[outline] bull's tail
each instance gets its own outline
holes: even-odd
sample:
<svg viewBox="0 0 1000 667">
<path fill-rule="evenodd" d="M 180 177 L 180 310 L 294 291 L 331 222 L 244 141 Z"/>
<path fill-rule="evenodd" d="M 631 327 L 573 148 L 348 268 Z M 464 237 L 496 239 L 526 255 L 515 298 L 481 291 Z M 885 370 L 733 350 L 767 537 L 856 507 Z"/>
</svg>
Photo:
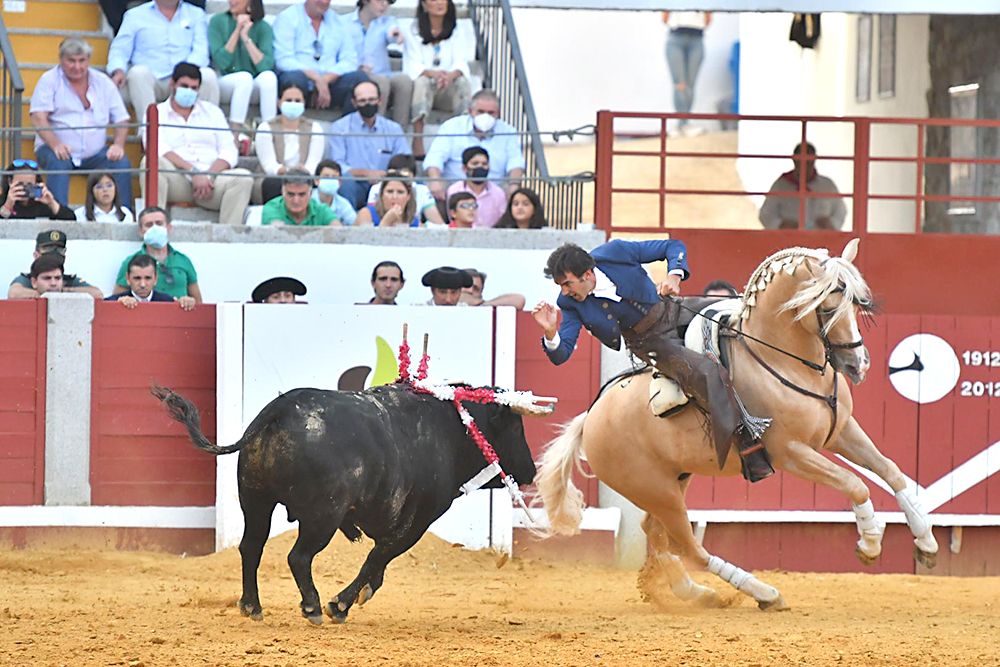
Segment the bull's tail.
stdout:
<svg viewBox="0 0 1000 667">
<path fill-rule="evenodd" d="M 209 441 L 201 431 L 199 414 L 195 405 L 180 395 L 167 388 L 156 385 L 150 388 L 151 393 L 164 404 L 171 417 L 186 427 L 192 442 L 197 448 L 215 455 L 229 454 L 238 450 L 245 444 L 241 440 L 232 445 L 220 447 Z"/>
<path fill-rule="evenodd" d="M 542 500 L 548 517 L 549 527 L 540 531 L 541 535 L 546 537 L 554 535 L 573 535 L 578 533 L 584 504 L 583 493 L 573 484 L 572 475 L 574 467 L 580 468 L 579 452 L 581 447 L 584 425 L 588 412 L 583 412 L 563 426 L 561 434 L 549 443 L 540 461 L 535 481 L 538 493 Z"/>
</svg>

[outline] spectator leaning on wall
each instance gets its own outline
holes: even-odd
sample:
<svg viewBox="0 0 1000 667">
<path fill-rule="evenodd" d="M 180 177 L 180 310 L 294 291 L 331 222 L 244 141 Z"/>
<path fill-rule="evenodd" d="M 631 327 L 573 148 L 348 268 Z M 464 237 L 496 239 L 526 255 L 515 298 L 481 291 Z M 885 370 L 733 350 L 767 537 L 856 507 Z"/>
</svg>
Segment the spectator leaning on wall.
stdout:
<svg viewBox="0 0 1000 667">
<path fill-rule="evenodd" d="M 36 239 L 36 245 L 33 254 L 33 261 L 47 255 L 52 255 L 60 259 L 60 267 L 64 266 L 67 244 L 66 234 L 60 230 L 51 229 L 39 233 Z M 104 298 L 100 289 L 91 285 L 77 276 L 64 273 L 64 269 L 60 268 L 60 273 L 62 277 L 62 287 L 60 291 L 86 293 L 96 299 Z M 24 299 L 35 298 L 40 295 L 33 286 L 30 273 L 19 274 L 11 283 L 8 292 L 8 299 Z"/>
<path fill-rule="evenodd" d="M 181 309 L 188 311 L 193 310 L 196 304 L 195 300 L 189 296 L 184 296 L 176 298 L 154 289 L 158 279 L 156 267 L 156 260 L 145 254 L 136 254 L 129 259 L 126 269 L 126 279 L 129 291 L 113 294 L 104 300 L 109 301 L 117 301 L 128 309 L 135 309 L 140 302 L 177 302 Z"/>
<path fill-rule="evenodd" d="M 120 268 L 113 293 L 118 294 L 128 291 L 127 269 L 129 261 L 138 254 L 147 254 L 156 260 L 157 276 L 156 289 L 178 299 L 184 296 L 189 296 L 198 304 L 202 303 L 202 297 L 195 268 L 187 256 L 170 245 L 168 241 L 172 226 L 165 210 L 159 207 L 152 206 L 141 211 L 138 217 L 138 229 L 143 241 L 142 247 L 123 261 Z"/>
</svg>

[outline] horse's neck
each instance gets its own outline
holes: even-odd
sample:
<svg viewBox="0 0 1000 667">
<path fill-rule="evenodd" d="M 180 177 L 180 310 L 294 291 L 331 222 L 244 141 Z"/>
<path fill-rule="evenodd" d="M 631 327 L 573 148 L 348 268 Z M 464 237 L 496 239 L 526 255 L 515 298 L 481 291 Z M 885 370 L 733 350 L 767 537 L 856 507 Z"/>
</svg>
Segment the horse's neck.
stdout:
<svg viewBox="0 0 1000 667">
<path fill-rule="evenodd" d="M 823 364 L 825 360 L 825 350 L 822 342 L 817 335 L 803 326 L 803 322 L 794 320 L 795 315 L 793 311 L 780 311 L 781 306 L 791 294 L 782 294 L 780 289 L 769 293 L 758 293 L 758 301 L 749 318 L 742 323 L 742 331 L 788 353 L 817 364 Z M 786 366 L 793 360 L 780 351 L 748 341 L 758 355 L 770 363 Z M 806 369 L 805 365 L 795 363 L 799 368 Z"/>
</svg>

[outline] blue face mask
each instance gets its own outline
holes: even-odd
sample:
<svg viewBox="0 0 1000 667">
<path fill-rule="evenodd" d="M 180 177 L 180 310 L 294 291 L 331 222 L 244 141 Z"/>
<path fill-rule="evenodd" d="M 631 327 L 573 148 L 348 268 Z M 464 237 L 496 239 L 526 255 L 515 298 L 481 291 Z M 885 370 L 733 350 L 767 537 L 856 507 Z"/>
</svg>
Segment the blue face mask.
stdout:
<svg viewBox="0 0 1000 667">
<path fill-rule="evenodd" d="M 198 91 L 190 88 L 182 87 L 176 87 L 174 93 L 174 99 L 177 104 L 183 108 L 189 108 L 193 107 L 197 100 L 198 96 Z"/>
<path fill-rule="evenodd" d="M 305 106 L 303 102 L 283 101 L 280 105 L 280 109 L 282 116 L 293 120 L 302 116 L 305 110 Z"/>
<path fill-rule="evenodd" d="M 156 249 L 161 249 L 167 246 L 168 242 L 168 233 L 165 226 L 158 225 L 154 225 L 145 232 L 143 239 L 144 243 L 149 246 Z"/>
<path fill-rule="evenodd" d="M 336 196 L 339 190 L 339 179 L 335 178 L 321 178 L 319 181 L 318 189 L 320 193 L 331 197 Z"/>
</svg>

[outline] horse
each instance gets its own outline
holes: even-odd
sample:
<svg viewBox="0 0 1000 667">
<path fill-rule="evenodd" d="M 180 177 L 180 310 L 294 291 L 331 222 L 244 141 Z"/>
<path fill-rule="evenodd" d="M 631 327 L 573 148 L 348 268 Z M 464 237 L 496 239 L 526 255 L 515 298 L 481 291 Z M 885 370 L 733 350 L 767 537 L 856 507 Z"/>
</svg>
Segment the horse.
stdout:
<svg viewBox="0 0 1000 667">
<path fill-rule="evenodd" d="M 730 372 L 735 387 L 749 413 L 774 418 L 762 441 L 775 468 L 841 492 L 850 500 L 859 535 L 855 551 L 862 563 L 871 564 L 880 555 L 884 524 L 876 518 L 868 487 L 858 476 L 820 453 L 825 449 L 875 473 L 892 488 L 914 538 L 916 560 L 933 568 L 938 548 L 928 516 L 896 464 L 882 454 L 851 414 L 853 402 L 846 380 L 862 383 L 871 363 L 858 326 L 858 317 L 870 317 L 874 310 L 871 290 L 854 264 L 859 240 L 851 240 L 838 258 L 823 250 L 795 247 L 776 252 L 765 259 L 753 273 L 739 301 L 730 346 Z M 706 606 L 721 606 L 730 603 L 710 587 L 692 581 L 681 558 L 700 566 L 755 600 L 762 611 L 789 608 L 777 589 L 737 566 L 711 554 L 694 538 L 684 499 L 691 475 L 728 476 L 741 473 L 738 455 L 725 456 L 722 466 L 709 440 L 705 414 L 689 407 L 668 418 L 655 417 L 647 406 L 652 375 L 648 369 L 610 382 L 589 410 L 568 421 L 540 457 L 536 486 L 549 520 L 541 536 L 576 534 L 582 517 L 583 497 L 570 478 L 582 452 L 596 477 L 647 513 L 641 523 L 651 549 L 645 567 L 665 576 L 675 597 Z M 644 590 L 647 599 L 658 591 Z"/>
</svg>

